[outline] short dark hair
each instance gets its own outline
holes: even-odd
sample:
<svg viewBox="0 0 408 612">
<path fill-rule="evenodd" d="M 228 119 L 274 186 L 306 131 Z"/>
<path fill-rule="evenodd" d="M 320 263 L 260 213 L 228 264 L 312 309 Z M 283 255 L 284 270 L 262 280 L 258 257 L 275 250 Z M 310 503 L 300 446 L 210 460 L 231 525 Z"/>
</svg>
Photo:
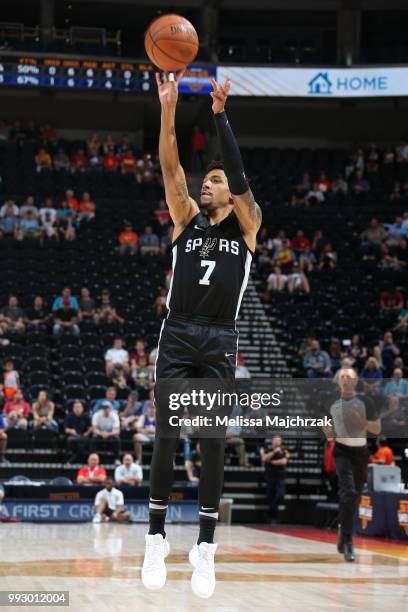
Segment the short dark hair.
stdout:
<svg viewBox="0 0 408 612">
<path fill-rule="evenodd" d="M 379 436 L 377 439 L 379 445 L 382 446 L 387 446 L 388 444 L 387 438 L 384 436 Z"/>
<path fill-rule="evenodd" d="M 210 171 L 217 170 L 221 170 L 225 172 L 224 164 L 219 160 L 212 160 L 209 164 L 206 170 L 207 175 Z"/>
</svg>

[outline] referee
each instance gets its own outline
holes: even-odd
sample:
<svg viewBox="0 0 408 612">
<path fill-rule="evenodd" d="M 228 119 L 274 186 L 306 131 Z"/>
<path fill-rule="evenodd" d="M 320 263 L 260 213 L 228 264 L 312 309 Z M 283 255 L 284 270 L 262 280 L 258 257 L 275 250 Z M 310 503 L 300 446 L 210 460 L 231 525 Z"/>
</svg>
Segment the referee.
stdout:
<svg viewBox="0 0 408 612">
<path fill-rule="evenodd" d="M 351 562 L 355 560 L 352 538 L 352 533 L 354 516 L 359 504 L 361 494 L 366 477 L 368 459 L 367 438 L 367 432 L 377 435 L 381 432 L 381 423 L 377 417 L 374 402 L 370 397 L 359 395 L 355 392 L 359 377 L 352 368 L 342 368 L 336 376 L 340 394 L 330 406 L 330 413 L 332 420 L 332 427 L 325 431 L 328 440 L 335 440 L 333 458 L 338 480 L 339 506 L 339 536 L 337 544 L 338 552 L 343 554 L 346 561 Z"/>
</svg>

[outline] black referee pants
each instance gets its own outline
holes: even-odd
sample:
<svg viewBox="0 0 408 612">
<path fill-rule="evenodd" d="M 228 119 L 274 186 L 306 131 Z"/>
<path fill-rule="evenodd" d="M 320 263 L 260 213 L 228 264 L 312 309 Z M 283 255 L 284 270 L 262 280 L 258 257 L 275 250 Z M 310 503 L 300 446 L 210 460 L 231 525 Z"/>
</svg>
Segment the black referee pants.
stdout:
<svg viewBox="0 0 408 612">
<path fill-rule="evenodd" d="M 333 453 L 333 459 L 338 479 L 339 515 L 339 520 L 343 536 L 347 538 L 352 536 L 354 516 L 357 510 L 359 503 L 361 494 L 366 478 L 368 458 L 368 451 L 366 446 L 358 447 L 347 446 L 336 442 Z"/>
</svg>

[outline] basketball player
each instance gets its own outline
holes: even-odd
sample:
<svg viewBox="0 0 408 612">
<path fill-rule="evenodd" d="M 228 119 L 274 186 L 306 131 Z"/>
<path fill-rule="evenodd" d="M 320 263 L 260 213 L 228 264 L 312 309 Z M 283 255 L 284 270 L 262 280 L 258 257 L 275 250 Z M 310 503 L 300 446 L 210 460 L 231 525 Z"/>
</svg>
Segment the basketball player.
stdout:
<svg viewBox="0 0 408 612">
<path fill-rule="evenodd" d="M 352 538 L 354 516 L 357 510 L 366 476 L 368 460 L 367 439 L 367 431 L 377 435 L 381 432 L 381 422 L 377 418 L 375 406 L 371 398 L 367 396 L 356 394 L 356 387 L 359 379 L 353 368 L 342 368 L 336 375 L 337 383 L 340 389 L 340 396 L 330 405 L 330 414 L 332 418 L 332 428 L 325 431 L 328 440 L 335 440 L 333 459 L 338 479 L 339 511 L 339 536 L 337 544 L 338 552 L 343 554 L 346 561 L 351 562 L 355 560 Z"/>
<path fill-rule="evenodd" d="M 181 72 L 175 79 L 173 74 L 156 75 L 161 109 L 161 125 L 159 153 L 168 207 L 174 224 L 173 243 L 173 274 L 167 301 L 169 312 L 162 325 L 157 356 L 155 398 L 157 405 L 157 430 L 151 466 L 149 516 L 150 524 L 141 579 L 147 588 L 158 589 L 165 585 L 166 575 L 165 558 L 169 551 L 165 530 L 165 519 L 173 478 L 173 464 L 178 438 L 164 435 L 169 415 L 168 403 L 162 391 L 165 380 L 187 378 L 214 378 L 223 381 L 234 380 L 238 339 L 236 320 L 247 283 L 258 230 L 261 224 L 261 210 L 255 201 L 247 182 L 239 149 L 224 110 L 230 87 L 229 79 L 220 86 L 213 80 L 212 108 L 223 163 L 211 163 L 202 184 L 200 206 L 189 196 L 184 172 L 179 160 L 175 128 L 175 118 Z M 199 487 L 199 537 L 188 557 L 194 568 L 191 581 L 193 593 L 201 597 L 211 597 L 215 587 L 214 558 L 217 545 L 213 540 L 218 514 L 218 509 L 223 483 L 225 439 L 205 437 L 200 442 L 202 465 Z"/>
</svg>

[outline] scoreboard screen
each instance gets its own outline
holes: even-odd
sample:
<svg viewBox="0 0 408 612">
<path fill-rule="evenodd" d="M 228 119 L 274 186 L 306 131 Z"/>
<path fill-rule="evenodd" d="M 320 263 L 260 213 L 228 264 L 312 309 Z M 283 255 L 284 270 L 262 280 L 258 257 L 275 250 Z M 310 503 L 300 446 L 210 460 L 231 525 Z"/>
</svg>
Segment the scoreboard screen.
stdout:
<svg viewBox="0 0 408 612">
<path fill-rule="evenodd" d="M 46 57 L 20 56 L 8 56 L 3 53 L 0 57 L 0 85 L 43 87 L 71 89 L 86 89 L 147 92 L 151 89 L 154 83 L 154 67 L 151 63 L 142 64 L 117 61 L 104 61 Z"/>
<path fill-rule="evenodd" d="M 148 92 L 156 89 L 155 76 L 155 67 L 150 63 L 139 63 L 126 61 L 65 58 L 48 56 L 19 56 L 15 54 L 11 55 L 5 53 L 0 55 L 0 86 L 13 86 L 91 90 L 96 90 L 134 92 Z M 212 90 L 210 80 L 215 77 L 216 70 L 214 66 L 194 66 L 189 67 L 180 87 L 182 93 L 207 93 Z"/>
</svg>

